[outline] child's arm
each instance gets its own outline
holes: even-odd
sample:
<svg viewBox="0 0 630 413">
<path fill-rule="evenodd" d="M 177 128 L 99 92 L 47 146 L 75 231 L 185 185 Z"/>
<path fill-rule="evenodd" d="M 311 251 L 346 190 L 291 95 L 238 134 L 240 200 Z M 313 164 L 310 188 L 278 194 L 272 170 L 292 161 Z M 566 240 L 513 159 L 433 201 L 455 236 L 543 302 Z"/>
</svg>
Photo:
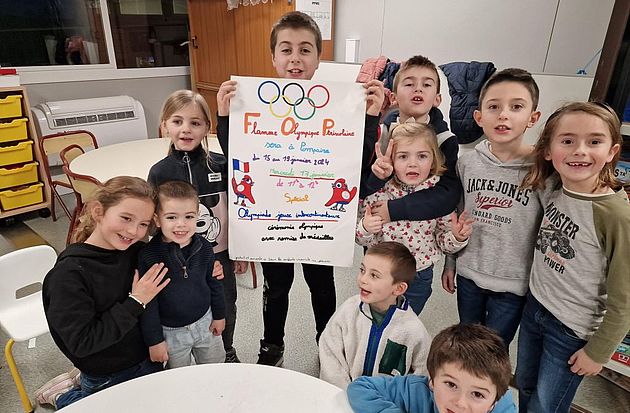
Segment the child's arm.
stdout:
<svg viewBox="0 0 630 413">
<path fill-rule="evenodd" d="M 215 335 L 220 335 L 225 326 L 225 300 L 223 286 L 221 282 L 213 276 L 215 269 L 215 263 L 219 261 L 213 258 L 207 266 L 206 280 L 210 289 L 211 299 L 211 309 L 213 321 L 210 326 L 210 331 Z M 204 246 L 204 248 L 210 248 L 209 244 L 208 246 Z"/>
<path fill-rule="evenodd" d="M 456 291 L 455 281 L 456 261 L 456 257 L 451 254 L 446 254 L 444 266 L 441 278 L 442 284 L 443 289 L 448 293 L 452 294 Z"/>
<path fill-rule="evenodd" d="M 628 234 L 630 234 L 630 214 L 627 207 L 621 210 L 601 211 L 594 211 L 595 225 L 601 234 L 604 253 L 608 257 L 607 290 L 606 312 L 601 324 L 584 348 L 575 353 L 569 360 L 573 372 L 582 375 L 595 375 L 601 370 L 601 366 L 609 360 L 611 355 L 630 329 L 630 278 L 627 273 L 630 266 L 630 257 L 628 253 L 630 246 Z M 610 219 L 611 215 L 620 219 Z"/>
<path fill-rule="evenodd" d="M 159 311 L 159 297 L 157 297 L 146 305 L 146 309 L 140 318 L 140 325 L 144 341 L 149 348 L 150 358 L 152 362 L 163 362 L 168 361 L 168 348 L 164 340 Z M 140 272 L 145 272 L 150 265 L 143 260 L 141 251 L 138 263 L 138 268 Z"/>
<path fill-rule="evenodd" d="M 223 153 L 226 158 L 229 159 L 228 153 L 229 131 L 229 107 L 231 98 L 236 94 L 237 82 L 233 80 L 229 80 L 222 83 L 217 93 L 217 138 Z"/>
<path fill-rule="evenodd" d="M 350 370 L 345 354 L 343 332 L 336 313 L 328 322 L 320 338 L 319 343 L 320 374 L 319 378 L 327 382 L 335 385 L 343 389 L 345 389 L 351 381 Z"/>
<path fill-rule="evenodd" d="M 440 147 L 445 156 L 447 170 L 434 187 L 424 190 L 415 192 L 395 200 L 390 200 L 373 209 L 373 213 L 382 217 L 385 223 L 404 219 L 411 220 L 423 220 L 434 219 L 446 215 L 455 210 L 461 196 L 462 188 L 456 173 L 456 166 L 458 150 L 458 144 L 455 136 L 450 136 Z"/>
<path fill-rule="evenodd" d="M 128 297 L 102 312 L 96 312 L 93 296 L 86 292 L 89 288 L 79 281 L 84 277 L 79 271 L 66 271 L 47 286 L 49 301 L 46 313 L 49 324 L 60 336 L 70 353 L 77 357 L 86 357 L 104 350 L 123 339 L 130 330 L 136 327 L 140 316 L 144 310 L 133 297 Z M 153 265 L 139 281 L 137 270 L 134 278 L 132 294 L 145 304 L 149 303 L 158 292 L 167 285 L 170 280 L 160 283 L 166 273 L 166 269 L 159 265 Z"/>
<path fill-rule="evenodd" d="M 375 235 L 382 231 L 382 219 L 379 217 L 371 214 L 371 209 L 370 205 L 360 201 L 360 210 L 358 215 L 360 218 L 357 223 L 355 235 L 355 240 L 358 245 L 367 246 L 375 244 Z"/>
<path fill-rule="evenodd" d="M 359 194 L 360 198 L 364 197 L 363 193 L 366 191 L 367 180 L 371 173 L 371 166 L 374 159 L 374 151 L 376 143 L 378 139 L 380 112 L 385 96 L 383 84 L 377 80 L 372 80 L 364 84 L 367 93 L 366 100 L 367 102 L 364 133 L 362 157 L 360 187 Z"/>
<path fill-rule="evenodd" d="M 453 254 L 459 251 L 467 245 L 470 236 L 472 232 L 472 227 L 473 221 L 465 211 L 460 215 L 458 216 L 456 212 L 452 212 L 449 216 L 445 216 L 437 219 L 435 233 L 436 240 L 439 247 L 444 253 Z"/>
<path fill-rule="evenodd" d="M 382 377 L 360 377 L 350 384 L 347 390 L 349 402 L 354 411 L 358 413 L 378 413 L 434 412 L 433 399 L 427 378 L 414 375 L 404 375 L 406 376 Z"/>
</svg>

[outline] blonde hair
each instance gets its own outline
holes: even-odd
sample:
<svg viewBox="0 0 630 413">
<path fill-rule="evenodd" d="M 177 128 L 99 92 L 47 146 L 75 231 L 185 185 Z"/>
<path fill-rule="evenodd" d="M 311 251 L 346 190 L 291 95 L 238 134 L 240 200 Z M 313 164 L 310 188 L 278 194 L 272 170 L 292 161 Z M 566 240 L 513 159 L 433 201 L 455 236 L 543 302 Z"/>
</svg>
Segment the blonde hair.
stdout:
<svg viewBox="0 0 630 413">
<path fill-rule="evenodd" d="M 559 108 L 548 118 L 537 142 L 533 153 L 534 159 L 534 163 L 523 180 L 522 187 L 526 188 L 530 187 L 535 190 L 545 188 L 545 180 L 551 176 L 555 171 L 551 161 L 544 159 L 550 149 L 551 141 L 556 131 L 560 120 L 564 115 L 579 112 L 598 117 L 607 125 L 612 139 L 611 147 L 622 143 L 622 138 L 620 130 L 621 126 L 620 121 L 615 112 L 605 104 L 597 102 L 571 102 Z M 611 162 L 606 163 L 600 172 L 597 183 L 598 187 L 605 187 L 616 188 L 620 185 L 614 174 L 615 165 L 619 159 L 620 153 L 618 150 Z"/>
<path fill-rule="evenodd" d="M 432 154 L 433 158 L 429 176 L 438 175 L 442 175 L 447 169 L 445 165 L 445 158 L 438 146 L 437 137 L 434 131 L 430 126 L 416 122 L 408 122 L 397 125 L 392 129 L 390 137 L 393 140 L 392 157 L 396 154 L 396 146 L 402 142 L 411 142 L 417 139 L 422 140 L 427 144 Z"/>
<path fill-rule="evenodd" d="M 189 90 L 183 89 L 181 90 L 177 90 L 167 97 L 162 107 L 160 116 L 159 137 L 162 138 L 162 130 L 166 121 L 176 112 L 190 105 L 198 107 L 203 114 L 208 127 L 208 133 L 212 126 L 209 106 L 208 105 L 204 97 L 199 93 Z M 202 143 L 207 152 L 208 145 L 206 132 L 206 135 L 203 139 Z"/>
<path fill-rule="evenodd" d="M 126 176 L 118 176 L 110 179 L 103 184 L 87 201 L 79 218 L 79 223 L 72 236 L 72 242 L 84 242 L 92 233 L 96 227 L 96 223 L 92 215 L 94 209 L 98 202 L 103 209 L 103 213 L 113 206 L 117 205 L 125 199 L 132 198 L 149 201 L 155 206 L 155 193 L 152 186 L 141 178 Z"/>
</svg>

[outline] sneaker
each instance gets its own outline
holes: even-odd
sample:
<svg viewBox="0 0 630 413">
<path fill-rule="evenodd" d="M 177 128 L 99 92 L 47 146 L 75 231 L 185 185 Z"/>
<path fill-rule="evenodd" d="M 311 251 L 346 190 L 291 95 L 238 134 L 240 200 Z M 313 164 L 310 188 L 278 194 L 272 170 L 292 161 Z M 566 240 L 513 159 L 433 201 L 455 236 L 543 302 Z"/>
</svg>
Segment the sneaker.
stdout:
<svg viewBox="0 0 630 413">
<path fill-rule="evenodd" d="M 281 366 L 284 360 L 283 356 L 284 350 L 284 346 L 280 346 L 264 342 L 262 339 L 260 342 L 260 350 L 257 363 L 258 364 L 273 366 Z"/>
<path fill-rule="evenodd" d="M 35 398 L 38 404 L 50 404 L 56 408 L 56 401 L 59 396 L 78 386 L 77 383 L 79 382 L 80 372 L 77 368 L 73 368 L 70 372 L 63 373 L 57 376 L 46 383 L 35 392 Z"/>
<path fill-rule="evenodd" d="M 225 363 L 239 363 L 241 362 L 236 353 L 236 350 L 233 348 L 227 351 L 226 352 Z"/>
</svg>

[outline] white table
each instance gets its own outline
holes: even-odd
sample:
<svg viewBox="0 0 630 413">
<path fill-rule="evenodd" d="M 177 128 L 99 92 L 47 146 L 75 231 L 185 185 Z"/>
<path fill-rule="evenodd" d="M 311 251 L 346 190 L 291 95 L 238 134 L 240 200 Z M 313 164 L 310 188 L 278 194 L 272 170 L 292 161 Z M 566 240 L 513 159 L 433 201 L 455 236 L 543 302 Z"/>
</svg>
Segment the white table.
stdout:
<svg viewBox="0 0 630 413">
<path fill-rule="evenodd" d="M 157 138 L 130 141 L 106 146 L 86 152 L 73 160 L 70 164 L 70 170 L 75 173 L 91 176 L 103 183 L 112 177 L 125 175 L 146 179 L 151 166 L 167 156 L 170 139 Z M 221 153 L 217 138 L 210 138 L 209 142 L 210 150 Z"/>
<path fill-rule="evenodd" d="M 95 413 L 126 412 L 143 413 L 176 412 L 249 413 L 253 412 L 292 413 L 352 413 L 345 392 L 333 385 L 311 376 L 285 369 L 253 364 L 207 364 L 169 370 L 141 377 L 98 392 L 63 409 L 63 413 Z"/>
</svg>

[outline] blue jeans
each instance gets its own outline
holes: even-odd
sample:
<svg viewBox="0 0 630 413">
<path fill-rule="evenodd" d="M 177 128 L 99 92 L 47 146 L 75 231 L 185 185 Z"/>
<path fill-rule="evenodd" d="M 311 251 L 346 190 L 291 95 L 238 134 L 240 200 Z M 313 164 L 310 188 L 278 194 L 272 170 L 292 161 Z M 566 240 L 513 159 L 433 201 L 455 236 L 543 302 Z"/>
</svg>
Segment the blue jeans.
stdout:
<svg viewBox="0 0 630 413">
<path fill-rule="evenodd" d="M 526 296 L 521 296 L 507 292 L 496 292 L 478 287 L 474 282 L 460 275 L 457 275 L 457 303 L 460 322 L 464 324 L 481 324 L 496 331 L 508 348 L 515 335 L 519 325 L 526 300 Z"/>
<path fill-rule="evenodd" d="M 155 363 L 150 361 L 150 359 L 146 359 L 140 363 L 127 369 L 104 376 L 97 376 L 91 375 L 81 372 L 80 382 L 81 386 L 62 394 L 58 397 L 55 408 L 60 409 L 92 394 L 120 383 L 142 376 L 164 370 L 161 363 Z"/>
<path fill-rule="evenodd" d="M 575 333 L 556 318 L 539 303 L 532 295 L 528 294 L 527 303 L 524 310 L 519 336 L 516 375 L 516 379 L 519 390 L 519 411 L 536 413 L 569 412 L 571 402 L 583 377 L 571 372 L 568 361 L 571 356 L 585 345 L 586 341 L 577 337 Z"/>
<path fill-rule="evenodd" d="M 226 355 L 221 336 L 214 336 L 211 332 L 209 328 L 213 320 L 211 309 L 208 309 L 205 315 L 198 320 L 186 326 L 180 327 L 172 327 L 162 326 L 164 339 L 167 343 L 169 360 L 167 362 L 167 369 L 188 366 L 192 365 L 192 355 L 196 364 L 223 363 Z"/>
<path fill-rule="evenodd" d="M 405 295 L 411 307 L 415 314 L 420 314 L 425 305 L 432 293 L 433 265 L 423 270 L 417 272 L 411 284 L 409 285 Z"/>
</svg>

